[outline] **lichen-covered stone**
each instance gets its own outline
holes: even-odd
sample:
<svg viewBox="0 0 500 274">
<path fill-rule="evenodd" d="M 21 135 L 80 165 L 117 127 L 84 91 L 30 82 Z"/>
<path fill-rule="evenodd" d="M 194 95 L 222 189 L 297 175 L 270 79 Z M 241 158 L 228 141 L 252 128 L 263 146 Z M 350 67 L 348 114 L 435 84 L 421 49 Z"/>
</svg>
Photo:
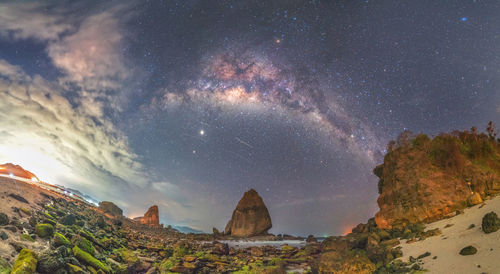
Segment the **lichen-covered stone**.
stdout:
<svg viewBox="0 0 500 274">
<path fill-rule="evenodd" d="M 93 257 L 92 255 L 84 251 L 77 246 L 73 246 L 73 255 L 82 263 L 86 265 L 92 266 L 105 272 L 106 273 L 110 273 L 110 268 L 102 262 Z"/>
<path fill-rule="evenodd" d="M 35 253 L 31 250 L 25 248 L 23 249 L 22 249 L 15 262 L 12 268 L 11 274 L 28 274 L 35 273 L 37 264 L 37 257 Z"/>
<path fill-rule="evenodd" d="M 56 247 L 63 246 L 70 246 L 71 244 L 69 240 L 63 235 L 59 233 L 54 233 L 54 244 Z"/>
<path fill-rule="evenodd" d="M 43 238 L 52 236 L 54 232 L 54 228 L 53 227 L 51 224 L 37 224 L 35 228 L 35 232 L 39 237 Z"/>
</svg>

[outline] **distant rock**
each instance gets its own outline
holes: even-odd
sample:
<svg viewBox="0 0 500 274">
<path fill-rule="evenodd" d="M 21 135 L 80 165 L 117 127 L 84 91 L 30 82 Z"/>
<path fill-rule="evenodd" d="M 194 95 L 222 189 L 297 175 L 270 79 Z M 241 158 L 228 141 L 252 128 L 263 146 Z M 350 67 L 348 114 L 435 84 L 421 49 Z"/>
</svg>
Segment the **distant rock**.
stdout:
<svg viewBox="0 0 500 274">
<path fill-rule="evenodd" d="M 122 209 L 121 209 L 113 203 L 108 201 L 103 201 L 99 203 L 99 209 L 108 214 L 114 217 L 121 217 L 123 213 Z"/>
<path fill-rule="evenodd" d="M 255 190 L 251 189 L 249 191 L 245 192 L 242 198 L 237 205 L 235 210 L 233 212 L 231 219 L 226 226 L 225 230 L 225 234 L 240 237 L 248 237 L 267 234 L 267 232 L 272 226 L 271 219 L 268 210 L 259 194 Z"/>
<path fill-rule="evenodd" d="M 144 215 L 145 216 L 141 217 L 134 218 L 134 221 L 141 223 L 141 224 L 153 227 L 161 227 L 160 223 L 159 222 L 159 213 L 158 206 L 156 205 L 152 205 L 147 211 Z"/>
</svg>

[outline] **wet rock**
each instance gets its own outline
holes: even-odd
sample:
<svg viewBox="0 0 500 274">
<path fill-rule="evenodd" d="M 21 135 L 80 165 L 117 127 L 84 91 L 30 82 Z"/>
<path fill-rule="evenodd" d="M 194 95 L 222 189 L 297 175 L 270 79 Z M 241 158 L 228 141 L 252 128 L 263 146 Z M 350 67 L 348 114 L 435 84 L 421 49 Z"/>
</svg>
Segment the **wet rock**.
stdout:
<svg viewBox="0 0 500 274">
<path fill-rule="evenodd" d="M 72 214 L 69 214 L 65 216 L 59 221 L 63 224 L 66 225 L 72 225 L 76 223 L 77 219 L 77 217 L 76 216 Z"/>
<path fill-rule="evenodd" d="M 15 233 L 18 230 L 16 226 L 10 225 L 6 226 L 3 227 L 3 228 L 10 231 Z"/>
<path fill-rule="evenodd" d="M 70 246 L 71 244 L 69 240 L 63 235 L 59 233 L 54 233 L 54 240 L 53 242 L 55 247 L 64 246 Z"/>
<path fill-rule="evenodd" d="M 229 253 L 229 247 L 227 243 L 214 242 L 214 248 L 213 246 L 212 252 L 213 254 L 222 255 L 228 255 Z"/>
<path fill-rule="evenodd" d="M 0 234 L 0 239 L 5 240 L 7 240 L 9 237 L 5 231 L 1 231 Z"/>
<path fill-rule="evenodd" d="M 500 227 L 500 219 L 495 212 L 492 211 L 484 215 L 483 219 L 482 220 L 482 230 L 487 234 L 494 232 L 496 232 Z"/>
<path fill-rule="evenodd" d="M 37 266 L 37 271 L 43 273 L 54 273 L 61 269 L 65 268 L 66 264 L 66 263 L 63 257 L 64 254 L 67 254 L 66 249 L 67 248 L 63 247 L 63 250 L 47 251 L 41 254 L 40 254 Z"/>
<path fill-rule="evenodd" d="M 9 224 L 9 219 L 8 215 L 7 215 L 4 213 L 0 213 L 0 226 L 6 225 Z"/>
<path fill-rule="evenodd" d="M 477 249 L 475 247 L 471 246 L 466 246 L 468 247 L 464 247 L 459 253 L 461 255 L 465 256 L 469 255 L 473 255 L 477 253 Z"/>
<path fill-rule="evenodd" d="M 28 204 L 30 203 L 23 197 L 19 195 L 12 193 L 8 195 L 8 196 L 13 198 L 18 201 Z"/>
<path fill-rule="evenodd" d="M 315 243 L 317 242 L 316 238 L 312 235 L 309 235 L 306 240 L 306 243 Z"/>
</svg>

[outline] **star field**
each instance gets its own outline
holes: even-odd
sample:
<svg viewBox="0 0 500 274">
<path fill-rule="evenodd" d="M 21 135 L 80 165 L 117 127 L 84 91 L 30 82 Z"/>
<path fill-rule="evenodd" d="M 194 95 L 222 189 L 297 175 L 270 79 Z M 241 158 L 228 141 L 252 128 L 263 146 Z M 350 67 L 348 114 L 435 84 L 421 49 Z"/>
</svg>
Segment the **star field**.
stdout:
<svg viewBox="0 0 500 274">
<path fill-rule="evenodd" d="M 0 4 L 0 97 L 5 98 L 0 104 L 0 162 L 17 162 L 44 179 L 79 189 L 101 200 L 114 200 L 131 216 L 141 214 L 150 204 L 159 204 L 161 222 L 211 231 L 212 226 L 222 229 L 241 195 L 250 188 L 256 189 L 267 204 L 273 221 L 272 233 L 334 235 L 370 218 L 377 209 L 377 179 L 371 171 L 382 161 L 387 142 L 406 130 L 434 135 L 455 129 L 482 128 L 491 120 L 499 124 L 500 100 L 500 4 L 493 1 L 456 1 L 452 3 L 429 1 L 193 1 L 108 2 L 94 1 L 57 3 L 9 2 Z"/>
</svg>

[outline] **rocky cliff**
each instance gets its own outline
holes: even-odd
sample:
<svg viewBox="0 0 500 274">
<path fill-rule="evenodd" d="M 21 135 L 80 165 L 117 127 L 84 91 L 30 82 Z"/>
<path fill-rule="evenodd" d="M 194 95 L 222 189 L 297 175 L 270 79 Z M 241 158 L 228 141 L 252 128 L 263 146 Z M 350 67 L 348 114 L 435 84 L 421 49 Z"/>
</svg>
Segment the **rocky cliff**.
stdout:
<svg viewBox="0 0 500 274">
<path fill-rule="evenodd" d="M 153 227 L 161 227 L 159 221 L 159 213 L 158 206 L 156 205 L 152 205 L 147 211 L 144 215 L 145 216 L 141 217 L 134 218 L 134 221 L 138 222 L 144 225 L 147 225 Z"/>
<path fill-rule="evenodd" d="M 228 223 L 225 229 L 225 234 L 240 237 L 248 237 L 267 234 L 267 232 L 272 226 L 271 219 L 268 210 L 259 194 L 254 190 L 252 189 L 244 193 L 244 194 L 233 213 L 231 219 Z"/>
<path fill-rule="evenodd" d="M 378 228 L 402 227 L 409 223 L 428 222 L 439 219 L 456 211 L 481 202 L 486 197 L 500 192 L 500 144 L 493 134 L 478 134 L 474 128 L 470 131 L 456 132 L 449 134 L 442 134 L 432 139 L 423 134 L 413 136 L 407 132 L 400 135 L 397 142 L 390 143 L 383 163 L 374 169 L 375 175 L 379 177 L 379 197 L 377 201 L 380 209 L 375 218 Z"/>
</svg>

